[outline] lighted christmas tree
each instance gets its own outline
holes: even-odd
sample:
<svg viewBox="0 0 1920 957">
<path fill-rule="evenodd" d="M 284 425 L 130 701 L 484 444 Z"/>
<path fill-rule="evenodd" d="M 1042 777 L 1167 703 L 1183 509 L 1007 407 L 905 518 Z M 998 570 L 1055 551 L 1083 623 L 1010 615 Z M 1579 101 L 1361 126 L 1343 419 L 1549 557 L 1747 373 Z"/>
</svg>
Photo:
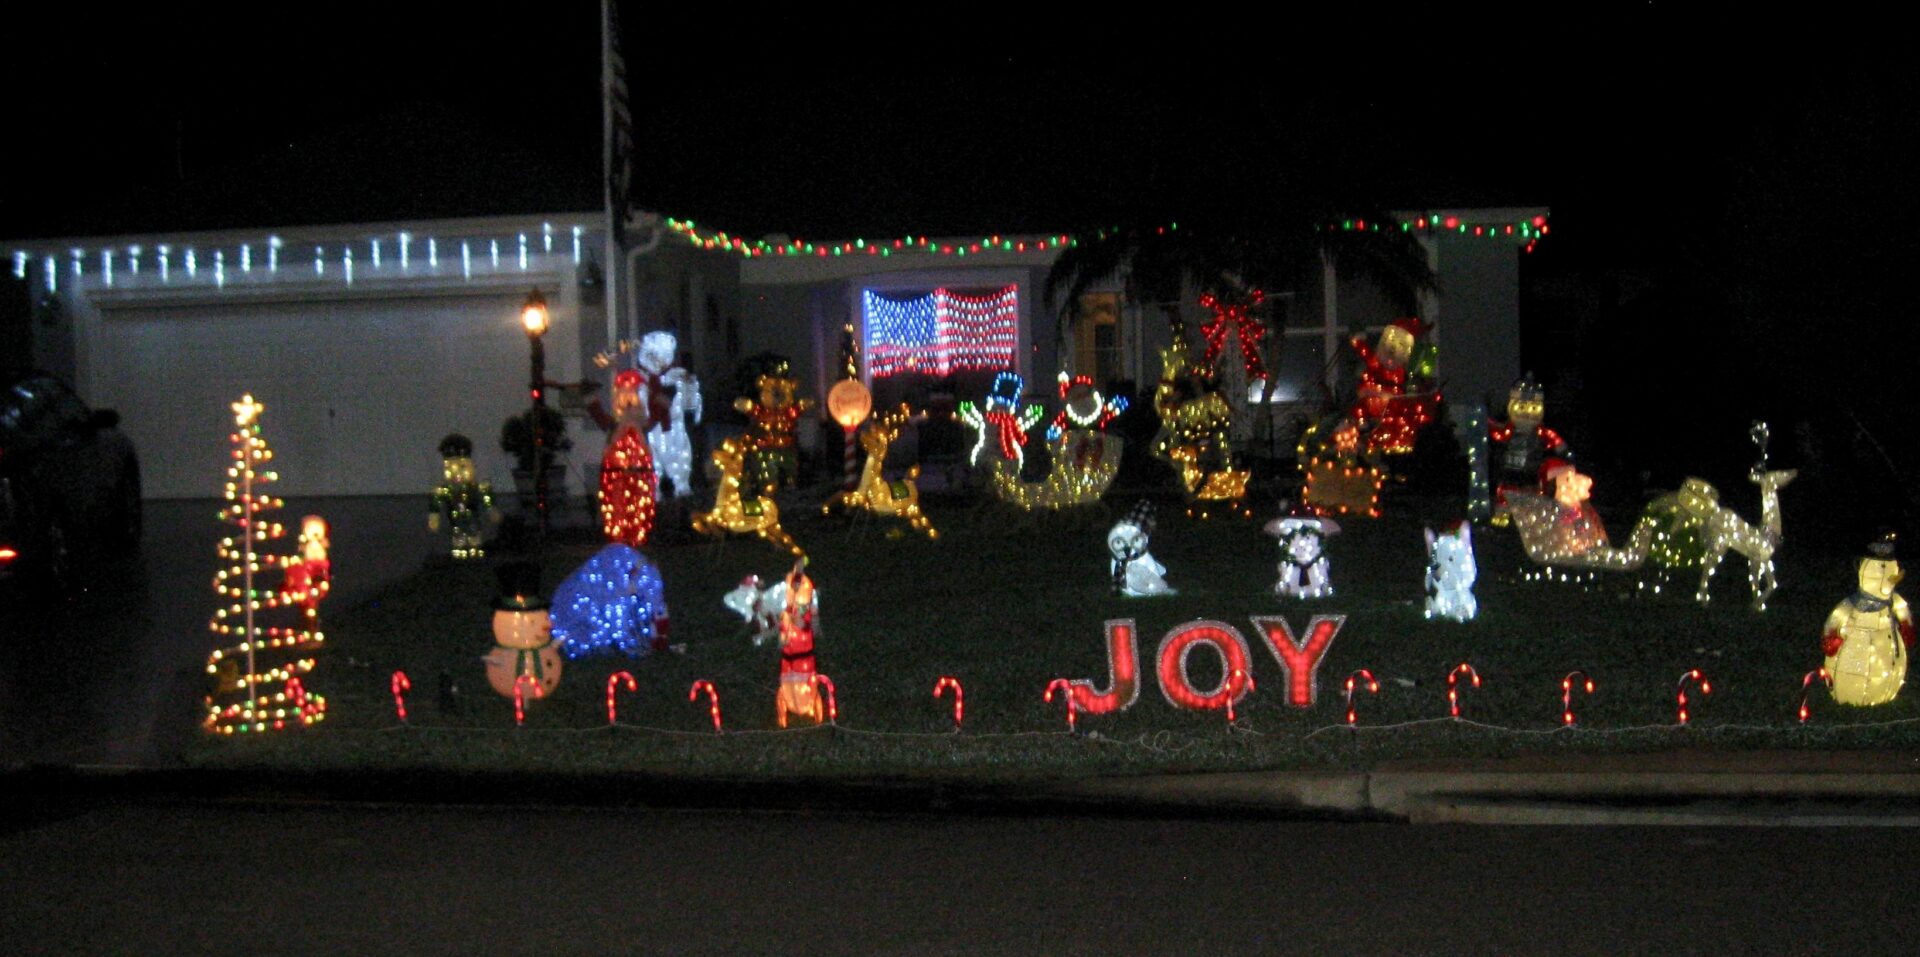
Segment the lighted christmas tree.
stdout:
<svg viewBox="0 0 1920 957">
<path fill-rule="evenodd" d="M 260 491 L 278 476 L 266 467 L 274 455 L 262 436 L 258 419 L 264 407 L 248 395 L 232 405 L 236 421 L 221 520 L 238 528 L 238 533 L 222 539 L 218 549 L 223 565 L 213 584 L 223 603 L 209 624 L 220 645 L 211 653 L 206 669 L 215 679 L 215 689 L 206 699 L 205 729 L 222 734 L 257 732 L 313 724 L 325 718 L 326 700 L 303 687 L 325 638 L 318 628 L 316 603 L 325 592 L 324 524 L 316 530 L 318 544 L 303 535 L 304 554 L 273 554 L 262 549 L 285 535 L 285 527 L 262 516 L 283 506 L 283 501 Z"/>
</svg>

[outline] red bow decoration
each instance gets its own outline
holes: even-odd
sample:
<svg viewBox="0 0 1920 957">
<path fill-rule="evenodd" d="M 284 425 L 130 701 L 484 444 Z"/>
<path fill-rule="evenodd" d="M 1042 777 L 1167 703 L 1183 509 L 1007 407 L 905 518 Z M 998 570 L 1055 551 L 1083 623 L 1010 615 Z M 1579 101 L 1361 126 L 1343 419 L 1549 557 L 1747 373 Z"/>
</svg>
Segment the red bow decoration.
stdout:
<svg viewBox="0 0 1920 957">
<path fill-rule="evenodd" d="M 1229 304 L 1210 293 L 1201 295 L 1199 304 L 1214 311 L 1213 318 L 1202 325 L 1202 332 L 1207 342 L 1203 363 L 1210 367 L 1225 346 L 1229 324 L 1235 331 L 1243 363 L 1250 379 L 1265 379 L 1267 375 L 1259 350 L 1259 346 L 1267 331 L 1263 324 L 1252 317 L 1251 311 L 1265 300 L 1263 291 L 1257 289 L 1250 291 L 1247 302 Z"/>
</svg>

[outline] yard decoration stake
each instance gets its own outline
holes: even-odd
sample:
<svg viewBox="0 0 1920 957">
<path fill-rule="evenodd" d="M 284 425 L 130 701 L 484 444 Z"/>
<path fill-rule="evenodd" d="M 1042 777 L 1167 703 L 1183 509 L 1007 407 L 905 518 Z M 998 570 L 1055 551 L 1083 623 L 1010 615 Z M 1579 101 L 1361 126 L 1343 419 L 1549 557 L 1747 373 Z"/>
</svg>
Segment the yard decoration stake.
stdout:
<svg viewBox="0 0 1920 957">
<path fill-rule="evenodd" d="M 810 681 L 818 694 L 820 687 L 824 686 L 824 698 L 826 706 L 826 719 L 829 724 L 837 723 L 837 707 L 834 684 L 826 674 L 816 673 L 810 677 Z"/>
<path fill-rule="evenodd" d="M 1563 727 L 1573 727 L 1576 723 L 1576 717 L 1571 704 L 1576 675 L 1582 679 L 1585 693 L 1591 695 L 1595 690 L 1595 683 L 1583 671 L 1575 670 L 1567 674 L 1562 681 L 1562 698 L 1563 708 L 1561 718 Z"/>
<path fill-rule="evenodd" d="M 1163 695 L 1172 706 L 1189 710 L 1215 710 L 1225 708 L 1246 693 L 1246 688 L 1236 685 L 1233 674 L 1251 672 L 1250 653 L 1244 637 L 1230 625 L 1220 621 L 1198 620 L 1176 627 L 1163 638 L 1157 657 L 1157 671 Z M 1222 678 L 1219 686 L 1209 691 L 1200 691 L 1193 686 L 1188 669 L 1188 656 L 1199 647 L 1212 648 L 1222 659 Z"/>
<path fill-rule="evenodd" d="M 1470 677 L 1471 685 L 1475 688 L 1481 687 L 1481 678 L 1469 664 L 1463 662 L 1455 667 L 1449 674 L 1447 680 L 1448 690 L 1447 695 L 1450 708 L 1450 717 L 1456 720 L 1460 719 L 1459 696 L 1457 685 L 1458 679 L 1463 673 Z"/>
<path fill-rule="evenodd" d="M 1699 669 L 1691 669 L 1680 676 L 1677 689 L 1678 721 L 1683 726 L 1689 723 L 1690 715 L 1688 708 L 1687 685 L 1689 681 L 1697 682 L 1700 694 L 1704 696 L 1711 693 L 1710 684 Z"/>
<path fill-rule="evenodd" d="M 954 697 L 953 712 L 954 731 L 958 733 L 962 727 L 964 706 L 962 685 L 957 679 L 949 676 L 941 676 L 937 681 L 933 689 L 932 695 L 937 701 L 943 690 L 951 688 Z"/>
<path fill-rule="evenodd" d="M 1255 682 L 1244 670 L 1235 669 L 1229 677 L 1229 683 L 1233 686 L 1235 693 L 1229 696 L 1226 703 L 1226 715 L 1229 731 L 1231 731 L 1235 718 L 1235 710 L 1234 705 L 1236 698 L 1257 690 Z"/>
<path fill-rule="evenodd" d="M 1072 691 L 1072 684 L 1067 679 L 1057 678 L 1050 682 L 1046 689 L 1043 700 L 1050 704 L 1054 699 L 1056 690 L 1060 691 L 1065 702 L 1067 723 L 1071 734 L 1077 730 L 1077 712 Z"/>
<path fill-rule="evenodd" d="M 411 690 L 411 681 L 403 671 L 394 671 L 391 677 L 390 686 L 394 700 L 399 721 L 403 724 L 409 723 L 405 703 L 404 693 Z"/>
<path fill-rule="evenodd" d="M 627 671 L 618 671 L 609 676 L 606 687 L 606 701 L 608 721 L 610 727 L 617 723 L 616 697 L 617 687 L 623 682 L 630 693 L 638 692 L 635 677 Z"/>
<path fill-rule="evenodd" d="M 709 680 L 696 680 L 690 688 L 688 701 L 696 701 L 701 691 L 705 691 L 709 697 L 709 711 L 715 734 L 722 734 L 722 725 L 721 712 L 716 688 Z"/>
<path fill-rule="evenodd" d="M 1364 678 L 1364 686 L 1369 693 L 1378 693 L 1379 685 L 1370 671 L 1364 668 L 1353 671 L 1346 679 L 1344 685 L 1346 704 L 1346 721 L 1349 726 L 1357 725 L 1357 712 L 1353 701 L 1355 689 L 1362 686 L 1358 680 Z"/>
<path fill-rule="evenodd" d="M 1297 640 L 1285 619 L 1278 616 L 1252 616 L 1251 620 L 1270 651 L 1286 673 L 1288 690 L 1287 699 L 1291 706 L 1304 709 L 1312 707 L 1317 698 L 1317 672 L 1345 620 L 1345 615 L 1317 615 L 1312 618 L 1303 638 Z"/>
<path fill-rule="evenodd" d="M 1090 714 L 1107 714 L 1127 710 L 1138 700 L 1140 689 L 1137 634 L 1134 619 L 1107 620 L 1105 627 L 1108 648 L 1109 680 L 1106 691 L 1097 690 L 1090 679 L 1077 679 L 1069 682 L 1076 707 Z"/>
<path fill-rule="evenodd" d="M 1810 713 L 1808 699 L 1811 685 L 1816 679 L 1825 682 L 1831 693 L 1832 679 L 1830 674 L 1824 666 L 1812 671 L 1807 673 L 1803 678 L 1802 691 L 1800 695 L 1797 714 L 1799 722 L 1804 724 L 1810 719 Z"/>
<path fill-rule="evenodd" d="M 525 688 L 531 688 L 536 699 L 543 693 L 538 679 L 529 674 L 522 674 L 515 677 L 513 698 L 515 713 L 516 727 L 524 726 L 525 708 Z"/>
</svg>

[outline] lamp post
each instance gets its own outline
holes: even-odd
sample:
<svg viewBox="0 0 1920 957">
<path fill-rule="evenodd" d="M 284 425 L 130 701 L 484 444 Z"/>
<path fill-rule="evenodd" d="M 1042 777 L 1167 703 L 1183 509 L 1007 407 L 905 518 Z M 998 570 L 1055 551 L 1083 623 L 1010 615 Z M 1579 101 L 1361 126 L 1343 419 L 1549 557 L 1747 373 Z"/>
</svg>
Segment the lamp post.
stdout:
<svg viewBox="0 0 1920 957">
<path fill-rule="evenodd" d="M 830 415 L 842 427 L 844 437 L 843 484 L 846 491 L 857 487 L 856 476 L 857 449 L 856 435 L 860 425 L 871 413 L 871 393 L 858 377 L 839 380 L 829 391 L 827 403 Z"/>
<path fill-rule="evenodd" d="M 530 292 L 523 305 L 521 320 L 529 338 L 531 355 L 529 388 L 531 403 L 529 415 L 534 449 L 533 465 L 535 473 L 535 504 L 540 530 L 543 536 L 548 528 L 548 488 L 546 462 L 547 437 L 544 433 L 545 391 L 545 366 L 543 337 L 548 327 L 548 308 L 543 295 L 536 289 Z"/>
</svg>

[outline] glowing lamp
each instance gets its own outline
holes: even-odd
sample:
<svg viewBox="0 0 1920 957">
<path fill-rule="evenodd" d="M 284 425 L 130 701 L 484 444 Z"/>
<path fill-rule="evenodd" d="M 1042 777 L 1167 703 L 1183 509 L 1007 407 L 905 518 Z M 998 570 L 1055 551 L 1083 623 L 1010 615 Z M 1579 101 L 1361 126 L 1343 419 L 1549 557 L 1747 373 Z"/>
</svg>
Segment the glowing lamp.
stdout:
<svg viewBox="0 0 1920 957">
<path fill-rule="evenodd" d="M 858 379 L 848 378 L 835 383 L 828 393 L 827 404 L 830 416 L 845 430 L 853 430 L 866 420 L 872 409 L 872 392 Z"/>
<path fill-rule="evenodd" d="M 549 325 L 549 311 L 543 295 L 537 289 L 529 293 L 523 305 L 521 319 L 523 326 L 530 337 L 537 338 L 543 336 Z"/>
</svg>

